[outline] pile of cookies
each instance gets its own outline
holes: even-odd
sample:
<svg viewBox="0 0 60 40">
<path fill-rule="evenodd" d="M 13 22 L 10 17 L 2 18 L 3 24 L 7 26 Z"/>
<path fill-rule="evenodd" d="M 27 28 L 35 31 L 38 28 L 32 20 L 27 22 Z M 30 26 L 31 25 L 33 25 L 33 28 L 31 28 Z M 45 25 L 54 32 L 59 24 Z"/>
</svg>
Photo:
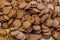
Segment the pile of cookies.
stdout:
<svg viewBox="0 0 60 40">
<path fill-rule="evenodd" d="M 60 40 L 60 7 L 58 5 L 58 0 L 0 0 L 0 40 L 41 40 L 43 38 L 48 39 L 52 36 L 55 40 Z"/>
</svg>

